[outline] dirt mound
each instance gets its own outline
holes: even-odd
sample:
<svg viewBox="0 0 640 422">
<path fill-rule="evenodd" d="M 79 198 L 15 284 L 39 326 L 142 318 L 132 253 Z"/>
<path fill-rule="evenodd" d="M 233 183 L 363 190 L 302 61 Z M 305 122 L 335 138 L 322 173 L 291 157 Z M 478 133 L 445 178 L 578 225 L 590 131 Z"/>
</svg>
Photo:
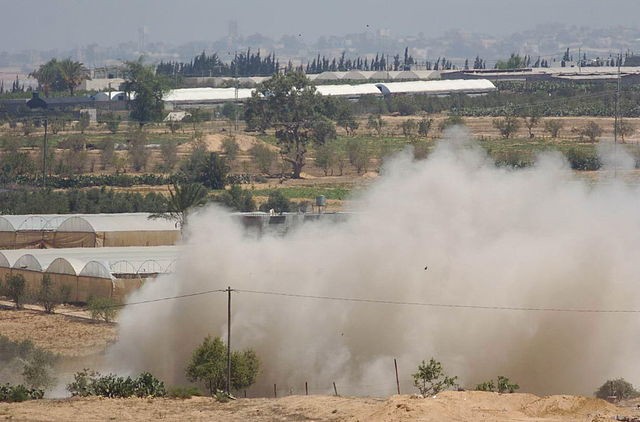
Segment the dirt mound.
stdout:
<svg viewBox="0 0 640 422">
<path fill-rule="evenodd" d="M 409 396 L 393 396 L 387 399 L 337 397 L 327 396 L 292 396 L 276 399 L 241 399 L 227 403 L 219 403 L 210 398 L 200 397 L 187 400 L 159 399 L 114 399 L 82 398 L 35 401 L 12 404 L 4 404 L 0 410 L 0 419 L 39 421 L 63 421 L 76 419 L 79 414 L 85 421 L 104 420 L 152 420 L 161 419 L 169 421 L 194 420 L 255 421 L 299 421 L 303 420 L 364 422 L 439 421 L 475 421 L 496 422 L 509 421 L 532 422 L 603 422 L 607 420 L 615 420 L 615 416 L 633 416 L 632 410 L 620 408 L 601 400 L 571 396 L 553 396 L 541 398 L 530 394 L 504 394 L 477 392 L 444 392 L 433 398 L 413 398 Z"/>
<path fill-rule="evenodd" d="M 246 152 L 252 148 L 255 145 L 260 143 L 266 145 L 273 150 L 278 150 L 275 146 L 266 143 L 253 136 L 245 134 L 226 135 L 222 134 L 211 134 L 205 136 L 204 140 L 209 151 L 221 151 L 223 140 L 229 137 L 233 137 L 236 141 L 241 151 Z"/>
</svg>

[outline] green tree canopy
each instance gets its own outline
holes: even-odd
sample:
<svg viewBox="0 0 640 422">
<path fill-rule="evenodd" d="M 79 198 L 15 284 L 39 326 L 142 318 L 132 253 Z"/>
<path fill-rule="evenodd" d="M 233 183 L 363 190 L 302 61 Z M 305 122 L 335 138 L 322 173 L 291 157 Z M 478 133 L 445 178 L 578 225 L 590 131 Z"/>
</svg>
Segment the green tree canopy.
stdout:
<svg viewBox="0 0 640 422">
<path fill-rule="evenodd" d="M 129 102 L 130 112 L 130 117 L 139 122 L 141 128 L 146 122 L 158 121 L 162 120 L 164 107 L 163 96 L 166 91 L 167 84 L 163 77 L 155 74 L 153 66 L 147 66 L 143 64 L 141 60 L 127 62 L 126 80 L 122 86 L 123 90 L 130 96 L 134 92 L 133 99 Z"/>
<path fill-rule="evenodd" d="M 262 83 L 256 90 L 247 103 L 245 109 L 245 119 L 249 128 L 263 130 L 274 127 L 282 159 L 292 165 L 292 178 L 300 178 L 301 171 L 305 164 L 305 156 L 310 142 L 323 143 L 324 139 L 315 139 L 314 123 L 324 114 L 324 102 L 309 79 L 302 72 L 291 72 L 286 74 L 276 74 L 270 79 Z"/>
<path fill-rule="evenodd" d="M 218 337 L 207 336 L 201 344 L 195 349 L 186 369 L 186 375 L 192 382 L 201 382 L 207 385 L 211 396 L 218 390 L 225 390 L 227 377 L 227 348 L 224 342 Z M 258 357 L 252 349 L 241 351 L 232 351 L 231 356 L 231 388 L 235 390 L 246 388 L 254 383 L 259 371 L 260 363 Z"/>
</svg>

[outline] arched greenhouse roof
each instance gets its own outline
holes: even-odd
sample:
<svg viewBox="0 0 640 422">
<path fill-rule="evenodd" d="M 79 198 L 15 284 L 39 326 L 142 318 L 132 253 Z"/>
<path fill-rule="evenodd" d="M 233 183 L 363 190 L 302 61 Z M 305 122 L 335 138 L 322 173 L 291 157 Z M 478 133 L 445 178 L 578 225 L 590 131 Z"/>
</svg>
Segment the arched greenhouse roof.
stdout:
<svg viewBox="0 0 640 422">
<path fill-rule="evenodd" d="M 153 219 L 148 218 L 152 214 L 144 213 L 123 213 L 121 214 L 104 214 L 82 215 L 71 216 L 60 223 L 56 230 L 59 232 L 81 232 L 96 233 L 100 232 L 147 231 L 176 231 L 175 223 L 169 220 L 161 218 Z"/>
<path fill-rule="evenodd" d="M 78 275 L 102 278 L 112 278 L 116 275 L 134 276 L 147 274 L 168 273 L 174 271 L 175 263 L 179 256 L 182 248 L 174 246 L 158 246 L 154 247 L 116 247 L 94 248 L 46 249 L 36 249 L 6 250 L 0 251 L 0 267 L 10 268 L 61 274 Z"/>
</svg>

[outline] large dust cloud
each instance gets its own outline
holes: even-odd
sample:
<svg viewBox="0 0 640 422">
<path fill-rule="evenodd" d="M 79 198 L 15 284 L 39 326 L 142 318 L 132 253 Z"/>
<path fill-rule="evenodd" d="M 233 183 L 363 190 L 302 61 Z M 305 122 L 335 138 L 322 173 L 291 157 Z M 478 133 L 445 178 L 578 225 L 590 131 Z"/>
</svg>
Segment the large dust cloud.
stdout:
<svg viewBox="0 0 640 422">
<path fill-rule="evenodd" d="M 309 224 L 284 237 L 251 237 L 220 208 L 212 207 L 191 218 L 189 244 L 174 274 L 148 283 L 128 299 L 132 302 L 226 288 L 338 297 L 445 304 L 506 307 L 611 310 L 640 310 L 638 275 L 640 250 L 640 190 L 613 179 L 593 185 L 577 179 L 559 154 L 540 155 L 534 168 L 522 170 L 497 169 L 481 150 L 464 141 L 468 135 L 458 129 L 445 137 L 426 161 L 414 161 L 407 151 L 385 164 L 381 177 L 354 202 L 355 214 L 348 222 L 334 225 Z M 279 391 L 302 394 L 307 380 L 312 393 L 329 393 L 335 380 L 340 394 L 379 395 L 395 393 L 394 357 L 398 359 L 402 393 L 413 392 L 411 374 L 422 359 L 437 358 L 451 375 L 457 375 L 462 386 L 473 387 L 476 383 L 504 374 L 528 392 L 591 394 L 605 379 L 622 376 L 632 382 L 640 382 L 640 370 L 636 362 L 638 313 L 591 313 L 479 309 L 383 304 L 301 298 L 240 292 L 232 294 L 232 347 L 255 349 L 264 366 L 251 395 L 270 395 L 276 382 Z M 172 384 L 185 382 L 184 369 L 192 351 L 207 335 L 226 337 L 227 293 L 217 293 L 127 307 L 120 313 L 120 339 L 108 352 L 109 369 L 121 371 L 149 370 Z M 604 162 L 621 166 L 633 164 L 628 159 L 612 158 L 609 149 L 603 148 Z"/>
</svg>

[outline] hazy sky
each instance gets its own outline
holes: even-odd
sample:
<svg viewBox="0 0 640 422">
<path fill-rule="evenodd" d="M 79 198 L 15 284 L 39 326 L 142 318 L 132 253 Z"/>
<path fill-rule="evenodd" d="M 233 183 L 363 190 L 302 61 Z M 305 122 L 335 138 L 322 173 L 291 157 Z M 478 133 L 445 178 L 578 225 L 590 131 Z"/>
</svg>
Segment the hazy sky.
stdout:
<svg viewBox="0 0 640 422">
<path fill-rule="evenodd" d="M 640 10 L 640 1 L 634 0 L 399 0 L 392 1 L 372 0 L 226 0 L 0 0 L 0 51 L 12 51 L 22 49 L 70 48 L 95 42 L 101 45 L 112 45 L 121 42 L 138 41 L 138 28 L 145 26 L 148 30 L 147 40 L 178 44 L 189 41 L 217 39 L 226 34 L 229 20 L 237 21 L 240 33 L 246 35 L 257 33 L 276 37 L 285 34 L 302 34 L 304 42 L 314 41 L 320 35 L 340 35 L 367 31 L 367 25 L 374 29 L 389 29 L 396 35 L 423 33 L 429 37 L 450 29 L 461 28 L 469 31 L 500 34 L 531 28 L 540 23 L 560 22 L 568 24 L 602 26 L 623 25 L 636 25 Z"/>
</svg>

